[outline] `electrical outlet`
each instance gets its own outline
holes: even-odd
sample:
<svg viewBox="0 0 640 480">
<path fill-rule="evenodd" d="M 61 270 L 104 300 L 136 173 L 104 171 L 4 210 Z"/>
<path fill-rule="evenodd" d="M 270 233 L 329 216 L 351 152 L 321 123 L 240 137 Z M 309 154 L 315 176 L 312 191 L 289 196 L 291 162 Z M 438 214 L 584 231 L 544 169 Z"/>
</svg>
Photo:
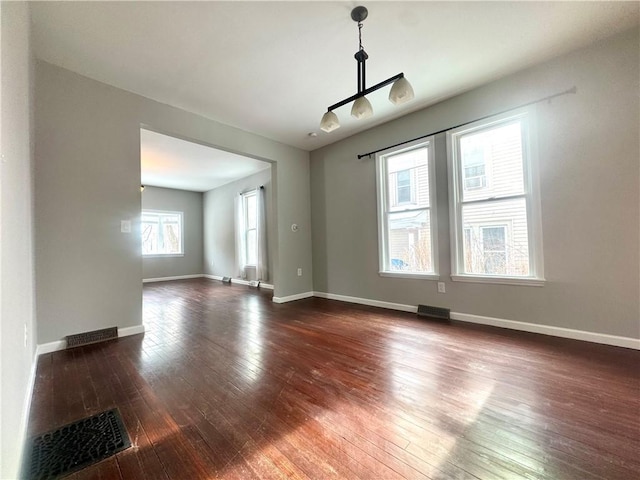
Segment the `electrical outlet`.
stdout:
<svg viewBox="0 0 640 480">
<path fill-rule="evenodd" d="M 28 339 L 28 328 L 26 322 L 24 325 L 24 347 L 27 347 Z"/>
<path fill-rule="evenodd" d="M 439 282 L 438 281 L 437 286 L 438 293 L 446 293 L 446 289 L 445 284 L 444 282 Z"/>
<path fill-rule="evenodd" d="M 297 274 L 298 276 L 302 276 L 302 268 L 298 268 L 297 270 Z"/>
</svg>

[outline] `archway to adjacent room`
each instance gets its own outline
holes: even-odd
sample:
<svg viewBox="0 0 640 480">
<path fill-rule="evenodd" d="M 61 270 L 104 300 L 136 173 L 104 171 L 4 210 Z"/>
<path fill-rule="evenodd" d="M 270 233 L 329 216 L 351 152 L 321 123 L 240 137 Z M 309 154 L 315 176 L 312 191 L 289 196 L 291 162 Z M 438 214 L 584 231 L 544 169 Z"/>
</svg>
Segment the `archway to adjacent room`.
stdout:
<svg viewBox="0 0 640 480">
<path fill-rule="evenodd" d="M 270 162 L 227 151 L 205 144 L 159 132 L 145 126 L 140 131 L 141 197 L 141 211 L 140 224 L 142 281 L 147 283 L 203 277 L 219 281 L 228 276 L 233 283 L 245 284 L 260 279 L 261 288 L 273 288 L 275 266 L 276 226 L 276 204 L 275 165 Z"/>
</svg>

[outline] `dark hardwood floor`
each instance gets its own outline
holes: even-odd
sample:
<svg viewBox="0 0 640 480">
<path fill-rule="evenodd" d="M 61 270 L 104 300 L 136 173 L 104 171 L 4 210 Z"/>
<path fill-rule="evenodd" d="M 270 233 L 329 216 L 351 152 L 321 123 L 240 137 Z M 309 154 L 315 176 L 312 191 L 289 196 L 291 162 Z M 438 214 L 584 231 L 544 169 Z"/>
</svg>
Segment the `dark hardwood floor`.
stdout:
<svg viewBox="0 0 640 480">
<path fill-rule="evenodd" d="M 271 303 L 271 292 L 200 279 L 145 285 L 144 292 L 145 334 L 40 356 L 28 434 L 36 435 L 110 408 L 119 407 L 134 447 L 67 477 L 73 479 L 255 479 L 259 478 L 434 479 L 640 479 L 640 352 L 632 350 L 459 323 L 437 323 L 410 314 L 314 298 L 285 304 Z"/>
</svg>

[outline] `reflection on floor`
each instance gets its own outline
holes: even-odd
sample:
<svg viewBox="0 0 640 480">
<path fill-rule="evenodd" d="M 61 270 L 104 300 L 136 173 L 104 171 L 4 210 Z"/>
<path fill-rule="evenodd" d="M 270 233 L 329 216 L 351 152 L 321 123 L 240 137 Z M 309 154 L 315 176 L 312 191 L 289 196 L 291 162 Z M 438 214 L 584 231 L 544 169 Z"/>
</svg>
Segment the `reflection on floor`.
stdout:
<svg viewBox="0 0 640 480">
<path fill-rule="evenodd" d="M 433 322 L 405 313 L 314 298 L 283 304 L 271 303 L 271 292 L 202 279 L 144 285 L 144 334 L 40 356 L 28 434 L 32 436 L 98 412 L 118 406 L 134 446 L 67 478 L 180 479 L 236 478 L 461 479 L 623 479 L 640 478 L 639 351 L 465 324 Z"/>
</svg>

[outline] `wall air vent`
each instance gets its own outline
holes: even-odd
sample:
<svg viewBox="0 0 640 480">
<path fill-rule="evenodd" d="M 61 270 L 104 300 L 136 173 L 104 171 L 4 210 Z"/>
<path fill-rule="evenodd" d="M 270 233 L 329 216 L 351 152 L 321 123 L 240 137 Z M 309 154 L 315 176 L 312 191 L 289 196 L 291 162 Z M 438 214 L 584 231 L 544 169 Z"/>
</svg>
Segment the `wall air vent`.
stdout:
<svg viewBox="0 0 640 480">
<path fill-rule="evenodd" d="M 67 344 L 67 349 L 105 341 L 118 338 L 118 332 L 117 327 L 111 327 L 109 328 L 72 335 L 66 336 Z"/>
<path fill-rule="evenodd" d="M 417 315 L 423 317 L 428 317 L 446 320 L 450 320 L 450 309 L 438 307 L 423 305 L 418 305 Z"/>
</svg>

